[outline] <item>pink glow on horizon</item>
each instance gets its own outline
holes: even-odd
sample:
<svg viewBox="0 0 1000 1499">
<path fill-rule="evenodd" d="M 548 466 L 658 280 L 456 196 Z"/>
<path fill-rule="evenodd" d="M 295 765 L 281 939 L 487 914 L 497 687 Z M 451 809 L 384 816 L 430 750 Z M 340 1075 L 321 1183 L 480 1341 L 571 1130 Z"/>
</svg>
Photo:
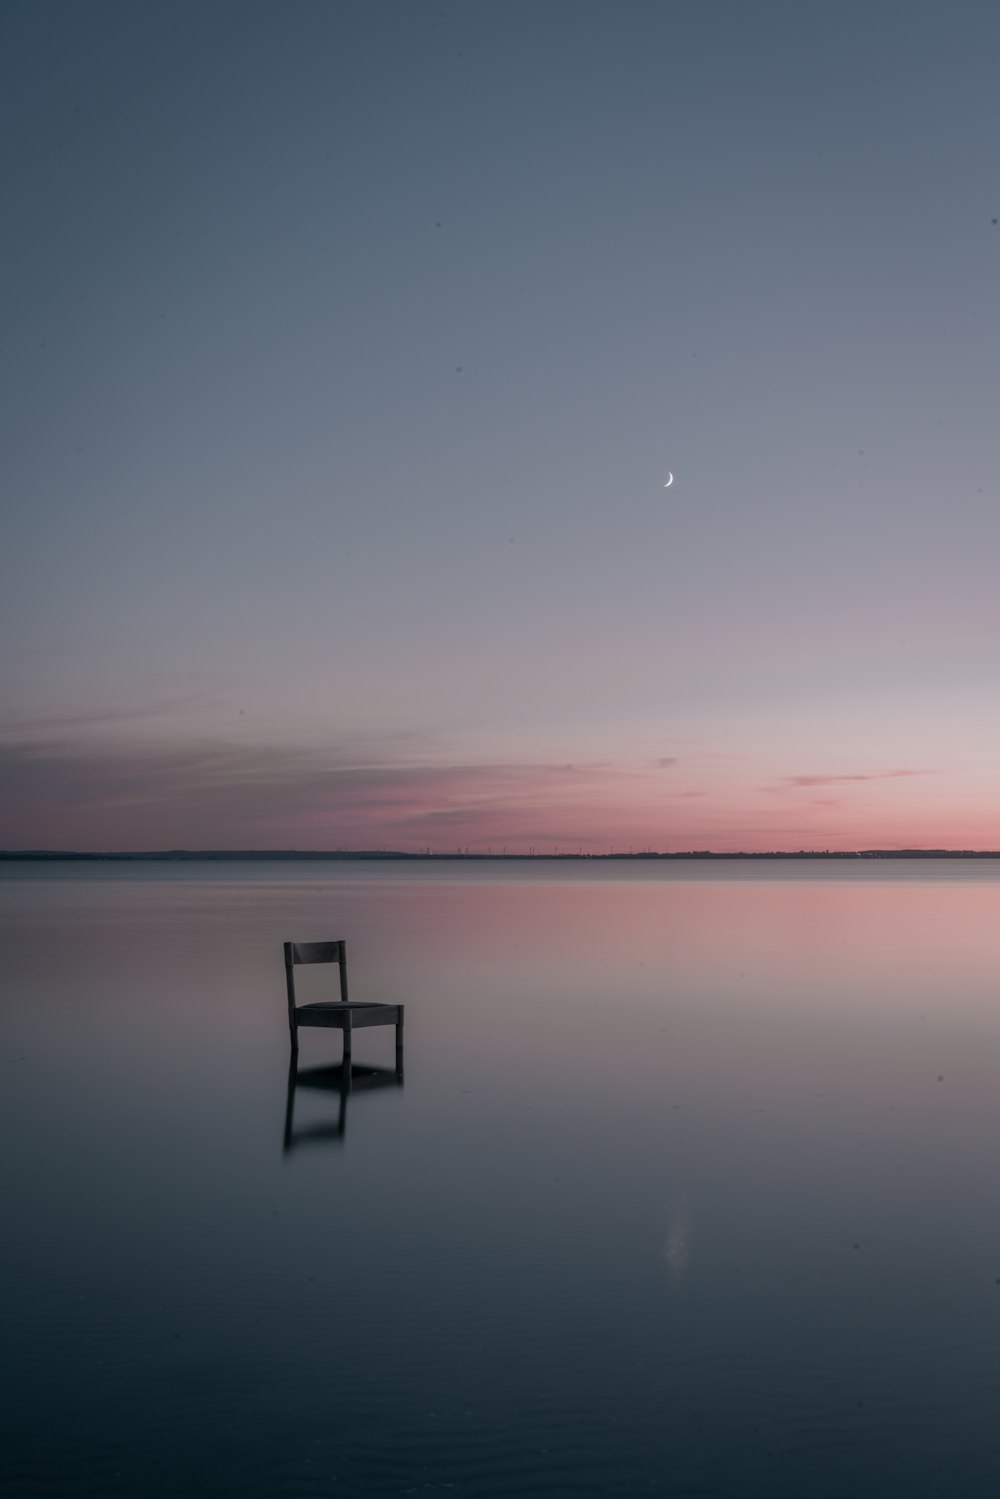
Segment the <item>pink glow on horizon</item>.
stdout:
<svg viewBox="0 0 1000 1499">
<path fill-rule="evenodd" d="M 405 851 L 556 852 L 842 850 L 869 847 L 1000 848 L 1000 813 L 989 779 L 919 764 L 849 768 L 765 770 L 751 758 L 678 754 L 630 765 L 617 763 L 330 763 L 322 754 L 230 746 L 172 750 L 122 749 L 87 755 L 65 749 L 10 758 L 12 775 L 23 775 L 27 788 L 0 820 L 0 847 L 139 850 L 153 848 L 387 848 Z"/>
</svg>

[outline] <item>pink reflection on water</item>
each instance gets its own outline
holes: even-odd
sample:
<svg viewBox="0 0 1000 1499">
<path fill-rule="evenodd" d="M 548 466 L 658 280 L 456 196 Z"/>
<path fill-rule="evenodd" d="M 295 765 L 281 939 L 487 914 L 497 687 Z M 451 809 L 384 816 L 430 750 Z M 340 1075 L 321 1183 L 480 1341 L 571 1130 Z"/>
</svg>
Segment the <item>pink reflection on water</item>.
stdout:
<svg viewBox="0 0 1000 1499">
<path fill-rule="evenodd" d="M 731 1003 L 751 997 L 769 1007 L 799 1012 L 827 1008 L 909 1012 L 926 1008 L 976 1016 L 991 1024 L 996 1014 L 1000 968 L 1000 890 L 991 884 L 698 883 L 610 882 L 589 884 L 563 882 L 429 890 L 418 937 L 426 958 L 442 965 L 452 977 L 512 989 L 581 994 L 615 991 L 633 1000 L 663 994 Z"/>
<path fill-rule="evenodd" d="M 568 881 L 424 887 L 406 904 L 406 935 L 380 930 L 377 944 L 360 935 L 355 973 L 370 975 L 378 999 L 407 994 L 409 1043 L 423 1066 L 504 1076 L 516 1090 L 544 1086 L 561 1108 L 581 1088 L 600 1094 L 624 1088 L 625 1109 L 703 1106 L 724 1113 L 763 1111 L 808 1146 L 812 1131 L 849 1131 L 855 1111 L 878 1115 L 885 1138 L 894 1138 L 893 1110 L 916 1132 L 937 1127 L 945 1111 L 960 1109 L 964 1130 L 992 1114 L 997 1087 L 996 1045 L 1000 1037 L 1000 889 L 992 884 L 860 881 Z M 393 958 L 406 948 L 405 977 Z"/>
</svg>

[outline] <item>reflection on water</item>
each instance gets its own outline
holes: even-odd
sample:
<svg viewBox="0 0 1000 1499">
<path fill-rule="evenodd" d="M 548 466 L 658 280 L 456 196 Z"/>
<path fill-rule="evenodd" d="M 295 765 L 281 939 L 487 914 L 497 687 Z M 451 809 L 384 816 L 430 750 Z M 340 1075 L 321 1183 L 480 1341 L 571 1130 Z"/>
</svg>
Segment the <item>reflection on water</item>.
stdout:
<svg viewBox="0 0 1000 1499">
<path fill-rule="evenodd" d="M 689 1211 L 685 1200 L 679 1200 L 671 1207 L 664 1253 L 664 1259 L 670 1276 L 676 1281 L 680 1281 L 688 1269 L 692 1253 L 692 1234 Z"/>
<path fill-rule="evenodd" d="M 1000 1481 L 994 1417 L 1000 1395 L 1000 867 L 936 866 L 760 872 L 590 869 L 465 872 L 225 867 L 35 875 L 0 874 L 0 1123 L 8 1153 L 0 1263 L 5 1339 L 0 1489 L 14 1496 L 393 1495 L 409 1491 L 487 1495 L 899 1496 L 992 1495 Z M 281 943 L 289 933 L 347 938 L 359 997 L 407 1004 L 407 1079 L 381 1066 L 379 1031 L 359 1033 L 350 1080 L 317 1042 L 290 1075 Z"/>
<path fill-rule="evenodd" d="M 343 1143 L 347 1132 L 348 1101 L 352 1094 L 364 1095 L 388 1087 L 403 1087 L 404 1071 L 402 1059 L 393 1069 L 352 1065 L 350 1061 L 340 1064 L 303 1068 L 298 1065 L 298 1052 L 292 1052 L 289 1067 L 283 1137 L 283 1151 L 287 1155 L 297 1146 L 310 1142 Z M 301 1089 L 318 1093 L 325 1099 L 337 1099 L 336 1118 L 295 1125 L 295 1094 Z"/>
</svg>

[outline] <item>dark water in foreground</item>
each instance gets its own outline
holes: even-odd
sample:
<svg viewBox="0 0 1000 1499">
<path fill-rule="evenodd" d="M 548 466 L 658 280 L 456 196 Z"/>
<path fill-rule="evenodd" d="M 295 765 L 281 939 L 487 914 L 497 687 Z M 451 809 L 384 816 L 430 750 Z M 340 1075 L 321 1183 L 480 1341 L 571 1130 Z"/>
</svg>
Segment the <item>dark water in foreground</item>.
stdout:
<svg viewBox="0 0 1000 1499">
<path fill-rule="evenodd" d="M 994 1495 L 1000 1478 L 1000 865 L 873 866 L 187 866 L 4 868 L 0 882 L 4 1192 L 0 1489 L 9 1496 L 622 1495 L 732 1496 Z M 349 940 L 353 997 L 406 1001 L 405 1085 L 392 1076 L 392 1030 L 357 1035 L 358 1085 L 351 1096 L 299 1086 L 288 1128 L 288 1053 L 280 942 L 327 937 Z M 337 1032 L 302 1033 L 302 1069 L 339 1059 Z"/>
</svg>

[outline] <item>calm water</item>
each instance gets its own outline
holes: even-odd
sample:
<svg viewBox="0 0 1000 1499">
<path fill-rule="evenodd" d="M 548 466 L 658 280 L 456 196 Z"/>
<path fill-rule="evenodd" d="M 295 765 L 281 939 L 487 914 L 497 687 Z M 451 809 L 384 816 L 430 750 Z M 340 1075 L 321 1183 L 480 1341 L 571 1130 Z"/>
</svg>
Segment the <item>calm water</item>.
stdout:
<svg viewBox="0 0 1000 1499">
<path fill-rule="evenodd" d="M 1 1486 L 11 1496 L 557 1495 L 992 1496 L 1000 1483 L 1000 869 L 998 864 L 571 866 L 6 866 L 0 879 L 4 1192 Z M 391 1029 L 358 1033 L 354 1092 L 309 1086 L 308 1070 L 339 1060 L 337 1032 L 302 1032 L 299 1087 L 290 1088 L 280 942 L 347 938 L 353 995 L 407 1003 L 405 1083 L 393 1075 Z M 314 998 L 335 970 L 300 969 Z"/>
</svg>

